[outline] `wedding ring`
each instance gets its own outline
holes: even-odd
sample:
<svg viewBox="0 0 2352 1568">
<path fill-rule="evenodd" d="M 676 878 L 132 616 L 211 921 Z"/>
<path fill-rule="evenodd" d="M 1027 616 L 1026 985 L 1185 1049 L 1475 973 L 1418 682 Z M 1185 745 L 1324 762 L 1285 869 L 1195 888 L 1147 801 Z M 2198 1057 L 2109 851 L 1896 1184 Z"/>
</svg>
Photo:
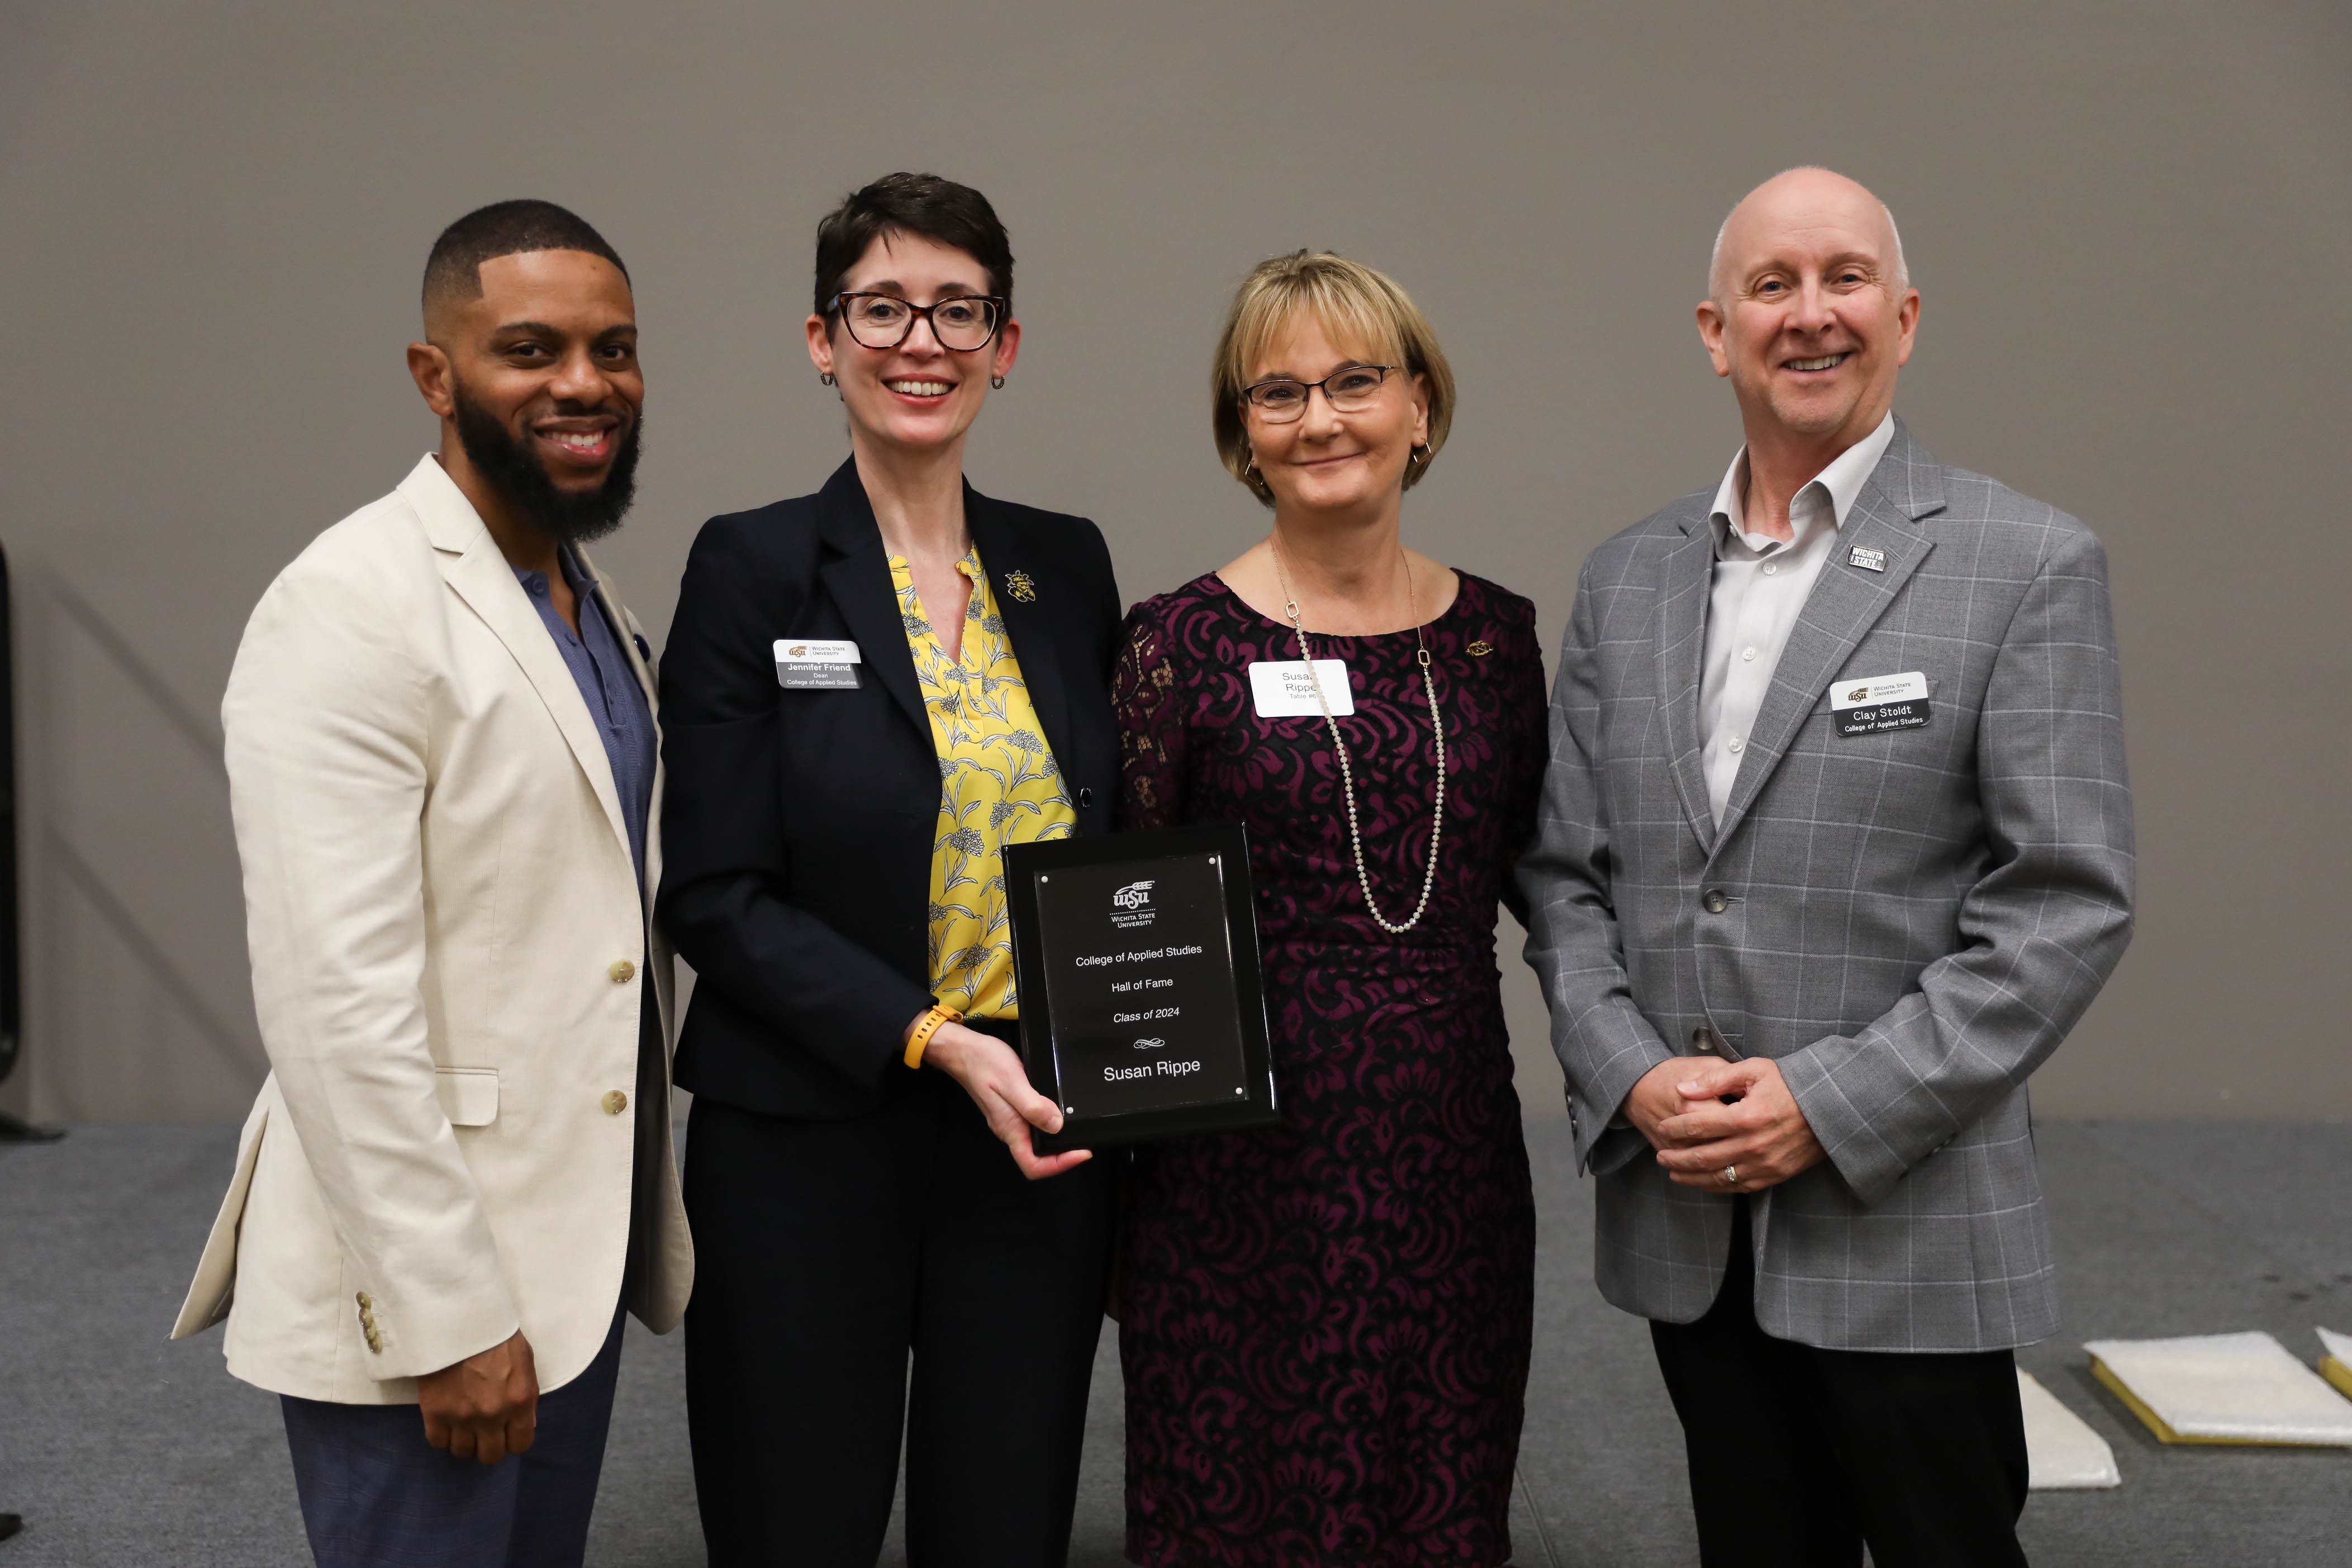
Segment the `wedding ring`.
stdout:
<svg viewBox="0 0 2352 1568">
<path fill-rule="evenodd" d="M 1727 1184 L 1736 1186 L 1740 1183 L 1740 1177 L 1736 1164 L 1727 1164 L 1721 1173 Z"/>
</svg>

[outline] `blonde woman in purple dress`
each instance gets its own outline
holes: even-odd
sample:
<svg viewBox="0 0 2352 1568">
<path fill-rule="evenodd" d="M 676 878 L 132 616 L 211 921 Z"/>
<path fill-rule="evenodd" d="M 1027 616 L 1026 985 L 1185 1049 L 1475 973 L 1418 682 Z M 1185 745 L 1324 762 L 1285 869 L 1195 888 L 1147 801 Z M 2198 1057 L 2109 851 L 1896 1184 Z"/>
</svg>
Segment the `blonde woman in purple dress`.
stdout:
<svg viewBox="0 0 2352 1568">
<path fill-rule="evenodd" d="M 1402 502 L 1445 443 L 1453 378 L 1426 320 L 1380 272 L 1331 255 L 1299 252 L 1258 266 L 1235 299 L 1214 367 L 1216 442 L 1228 469 L 1275 511 L 1270 535 L 1231 564 L 1134 609 L 1112 695 L 1124 734 L 1122 826 L 1240 820 L 1248 828 L 1283 1121 L 1277 1129 L 1170 1142 L 1140 1156 L 1125 1231 L 1118 1303 L 1128 1405 L 1128 1556 L 1148 1568 L 1260 1563 L 1292 1568 L 1503 1564 L 1531 1332 L 1534 1215 L 1494 952 L 1498 900 L 1517 900 L 1508 868 L 1530 834 L 1544 758 L 1543 674 L 1529 601 L 1402 545 Z M 1327 684 L 1254 682 L 1249 667 L 1313 659 L 1345 667 Z"/>
</svg>

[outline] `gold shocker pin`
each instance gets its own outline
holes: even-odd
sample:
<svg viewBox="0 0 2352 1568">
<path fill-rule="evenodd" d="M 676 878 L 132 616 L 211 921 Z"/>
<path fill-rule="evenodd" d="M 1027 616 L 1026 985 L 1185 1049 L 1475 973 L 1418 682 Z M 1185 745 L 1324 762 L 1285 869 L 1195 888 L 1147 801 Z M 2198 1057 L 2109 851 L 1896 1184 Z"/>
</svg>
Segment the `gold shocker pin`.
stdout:
<svg viewBox="0 0 2352 1568">
<path fill-rule="evenodd" d="M 1007 591 L 1014 600 L 1024 604 L 1035 602 L 1036 595 L 1034 582 L 1025 572 L 1017 569 L 1006 573 L 1003 579 Z"/>
<path fill-rule="evenodd" d="M 1492 645 L 1482 639 L 1468 644 L 1465 651 L 1474 658 L 1485 658 L 1494 650 Z"/>
</svg>

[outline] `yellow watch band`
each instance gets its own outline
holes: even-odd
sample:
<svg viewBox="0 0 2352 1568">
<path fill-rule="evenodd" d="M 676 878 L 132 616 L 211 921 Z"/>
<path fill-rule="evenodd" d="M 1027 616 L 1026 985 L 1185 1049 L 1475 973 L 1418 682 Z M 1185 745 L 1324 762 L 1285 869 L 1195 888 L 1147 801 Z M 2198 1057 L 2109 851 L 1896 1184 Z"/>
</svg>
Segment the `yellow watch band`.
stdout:
<svg viewBox="0 0 2352 1568">
<path fill-rule="evenodd" d="M 951 1022 L 961 1022 L 964 1016 L 960 1012 L 936 1004 L 915 1026 L 908 1037 L 904 1058 L 908 1068 L 919 1068 L 928 1043 L 942 1025 Z"/>
</svg>

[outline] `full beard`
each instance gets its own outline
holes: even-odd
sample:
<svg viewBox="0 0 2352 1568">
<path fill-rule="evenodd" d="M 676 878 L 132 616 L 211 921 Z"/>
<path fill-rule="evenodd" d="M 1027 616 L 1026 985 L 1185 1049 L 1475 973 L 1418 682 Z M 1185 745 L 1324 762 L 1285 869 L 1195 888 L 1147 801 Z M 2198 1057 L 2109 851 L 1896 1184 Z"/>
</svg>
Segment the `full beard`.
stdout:
<svg viewBox="0 0 2352 1568">
<path fill-rule="evenodd" d="M 455 421 L 463 448 L 474 468 L 524 517 L 561 543 L 582 544 L 600 539 L 616 531 L 634 500 L 635 475 L 641 450 L 642 420 L 634 421 L 621 440 L 604 480 L 593 490 L 567 491 L 555 485 L 540 456 L 529 446 L 515 439 L 500 421 L 469 398 L 462 386 L 454 387 Z"/>
</svg>

